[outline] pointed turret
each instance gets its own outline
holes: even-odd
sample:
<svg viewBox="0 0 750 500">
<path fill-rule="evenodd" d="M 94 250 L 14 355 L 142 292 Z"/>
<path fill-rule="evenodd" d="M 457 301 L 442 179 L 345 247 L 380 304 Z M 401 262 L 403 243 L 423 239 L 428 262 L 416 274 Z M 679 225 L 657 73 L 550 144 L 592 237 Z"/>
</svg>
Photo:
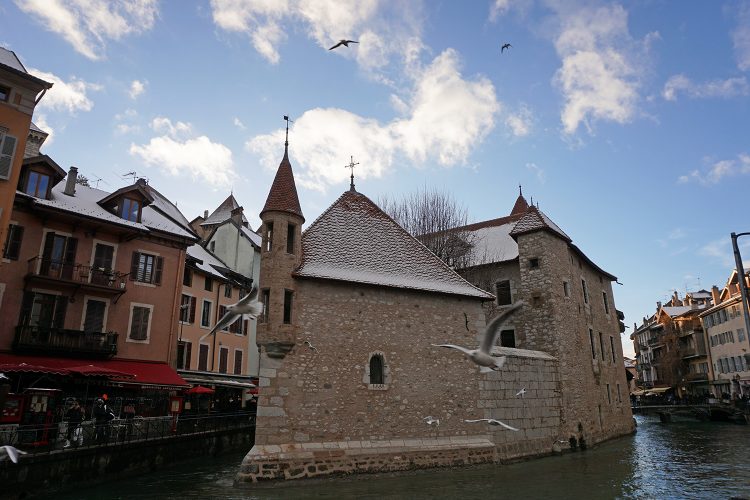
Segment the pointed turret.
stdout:
<svg viewBox="0 0 750 500">
<path fill-rule="evenodd" d="M 519 195 L 514 205 L 510 215 L 517 215 L 525 213 L 529 206 L 528 202 L 526 200 L 522 195 L 521 186 L 519 186 Z"/>
<path fill-rule="evenodd" d="M 292 274 L 301 262 L 301 227 L 305 220 L 300 206 L 292 169 L 288 156 L 288 141 L 286 141 L 284 154 L 271 187 L 264 207 L 260 214 L 262 222 L 261 231 L 262 239 L 260 277 L 260 299 L 264 305 L 264 313 L 257 330 L 257 341 L 263 350 L 262 354 L 272 358 L 284 357 L 294 344 L 297 330 L 295 319 L 296 312 L 294 306 L 296 291 L 296 284 Z"/>
</svg>

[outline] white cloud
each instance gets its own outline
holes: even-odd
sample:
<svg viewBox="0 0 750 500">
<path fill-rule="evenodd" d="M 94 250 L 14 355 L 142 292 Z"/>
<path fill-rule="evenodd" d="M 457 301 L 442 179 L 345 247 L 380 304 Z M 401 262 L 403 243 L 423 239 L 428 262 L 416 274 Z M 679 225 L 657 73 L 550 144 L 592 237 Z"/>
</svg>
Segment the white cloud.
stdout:
<svg viewBox="0 0 750 500">
<path fill-rule="evenodd" d="M 692 98 L 708 98 L 717 97 L 728 98 L 740 95 L 746 95 L 750 94 L 750 85 L 745 77 L 737 77 L 724 80 L 713 80 L 702 83 L 694 83 L 682 73 L 669 78 L 665 84 L 662 94 L 665 100 L 673 101 L 677 100 L 678 93 L 682 93 Z"/>
<path fill-rule="evenodd" d="M 530 171 L 536 176 L 540 183 L 545 183 L 546 179 L 546 175 L 544 170 L 535 164 L 530 162 L 526 164 L 526 168 Z"/>
<path fill-rule="evenodd" d="M 397 156 L 403 156 L 418 165 L 431 160 L 448 167 L 464 162 L 474 146 L 493 129 L 495 117 L 501 106 L 496 98 L 494 87 L 488 79 L 481 77 L 469 82 L 460 75 L 457 53 L 449 49 L 434 59 L 430 65 L 414 73 L 414 86 L 408 98 L 395 100 L 404 115 L 385 124 L 341 109 L 318 108 L 307 111 L 296 120 L 290 133 L 291 153 L 302 169 L 299 176 L 301 184 L 309 188 L 323 190 L 328 185 L 344 182 L 347 178 L 343 166 L 352 154 L 359 163 L 357 178 L 379 177 L 393 165 Z M 247 141 L 246 148 L 260 155 L 263 164 L 269 168 L 275 168 L 280 158 L 280 146 L 283 142 L 283 130 L 259 136 Z"/>
<path fill-rule="evenodd" d="M 231 150 L 222 144 L 211 141 L 208 137 L 202 136 L 181 140 L 171 135 L 162 135 L 151 139 L 147 144 L 139 145 L 131 144 L 129 151 L 131 155 L 140 157 L 146 164 L 156 167 L 173 176 L 182 176 L 188 173 L 195 179 L 201 180 L 214 187 L 222 187 L 229 186 L 236 177 Z M 183 132 L 192 128 L 189 123 L 177 122 L 178 126 L 173 126 L 168 118 L 157 118 L 152 123 L 152 127 L 161 131 L 166 130 L 168 134 Z"/>
<path fill-rule="evenodd" d="M 573 8 L 568 11 L 562 10 L 566 3 L 556 4 L 561 28 L 555 40 L 555 47 L 562 60 L 562 66 L 556 73 L 554 81 L 562 93 L 565 101 L 561 117 L 564 133 L 574 134 L 582 122 L 590 132 L 594 120 L 607 120 L 623 124 L 631 121 L 635 113 L 638 98 L 639 78 L 643 69 L 643 55 L 652 41 L 657 38 L 658 34 L 648 34 L 641 43 L 634 40 L 627 29 L 628 15 L 624 8 L 618 5 L 613 5 L 596 8 Z M 631 61 L 629 54 L 637 50 L 640 54 L 640 61 Z"/>
<path fill-rule="evenodd" d="M 494 0 L 490 8 L 490 20 L 494 22 L 499 17 L 505 14 L 510 8 L 511 4 L 511 0 Z"/>
<path fill-rule="evenodd" d="M 679 176 L 677 182 L 683 184 L 683 183 L 696 182 L 703 185 L 713 185 L 717 184 L 727 177 L 731 177 L 750 174 L 750 155 L 743 153 L 738 155 L 737 159 L 722 160 L 711 163 L 705 171 L 701 171 L 696 169 L 685 175 Z"/>
<path fill-rule="evenodd" d="M 737 14 L 737 27 L 733 30 L 732 35 L 733 44 L 738 67 L 741 71 L 746 71 L 750 70 L 750 3 L 742 3 Z"/>
<path fill-rule="evenodd" d="M 103 58 L 107 40 L 117 40 L 129 34 L 137 34 L 152 29 L 158 14 L 157 0 L 139 0 L 135 2 L 128 0 L 14 0 L 19 9 L 35 18 L 49 30 L 61 36 L 80 53 L 89 59 L 96 60 Z"/>
<path fill-rule="evenodd" d="M 185 136 L 191 134 L 192 130 L 192 125 L 189 123 L 178 121 L 173 125 L 169 118 L 163 117 L 157 117 L 152 120 L 150 125 L 153 130 L 158 133 L 164 133 L 173 138 L 177 138 L 181 136 Z"/>
<path fill-rule="evenodd" d="M 128 93 L 131 99 L 135 100 L 139 96 L 144 92 L 147 82 L 142 82 L 138 80 L 134 80 L 131 84 Z"/>
<path fill-rule="evenodd" d="M 523 103 L 519 108 L 518 112 L 509 114 L 506 118 L 505 123 L 506 126 L 514 137 L 525 137 L 531 133 L 533 122 L 533 115 L 530 109 Z"/>
<path fill-rule="evenodd" d="M 244 130 L 247 128 L 246 127 L 240 119 L 236 117 L 233 118 L 233 123 L 235 127 L 239 128 L 240 130 Z"/>
<path fill-rule="evenodd" d="M 53 127 L 47 122 L 47 116 L 42 113 L 35 113 L 33 118 L 33 122 L 42 130 L 48 133 L 43 146 L 48 146 L 52 143 L 54 139 L 55 131 Z"/>
<path fill-rule="evenodd" d="M 115 125 L 115 133 L 119 135 L 126 135 L 139 132 L 140 130 L 140 126 L 136 124 L 119 123 Z"/>
<path fill-rule="evenodd" d="M 224 31 L 246 34 L 257 52 L 272 64 L 278 64 L 281 58 L 279 47 L 286 37 L 282 24 L 297 23 L 321 48 L 326 50 L 342 38 L 357 40 L 360 44 L 337 50 L 337 55 L 354 58 L 361 67 L 370 70 L 381 68 L 387 65 L 392 55 L 399 54 L 405 58 L 411 47 L 411 39 L 419 34 L 419 26 L 413 11 L 418 8 L 410 4 L 387 4 L 378 0 L 364 0 L 356 2 L 343 2 L 335 0 L 210 0 L 214 23 Z M 380 15 L 388 8 L 393 11 L 391 16 Z"/>
<path fill-rule="evenodd" d="M 53 87 L 47 91 L 37 107 L 37 109 L 48 109 L 58 111 L 67 111 L 72 114 L 74 114 L 79 111 L 89 111 L 93 108 L 94 104 L 86 93 L 89 91 L 97 91 L 103 89 L 100 85 L 87 82 L 74 76 L 67 83 L 55 74 L 31 68 L 28 71 L 35 76 L 51 83 L 53 83 Z"/>
</svg>

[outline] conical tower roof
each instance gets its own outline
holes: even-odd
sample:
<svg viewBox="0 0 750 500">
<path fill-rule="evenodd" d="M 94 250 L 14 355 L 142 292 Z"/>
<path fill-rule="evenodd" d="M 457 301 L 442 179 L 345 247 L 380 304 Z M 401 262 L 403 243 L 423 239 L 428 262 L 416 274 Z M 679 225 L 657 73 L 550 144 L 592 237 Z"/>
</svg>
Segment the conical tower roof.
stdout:
<svg viewBox="0 0 750 500">
<path fill-rule="evenodd" d="M 514 205 L 510 215 L 514 215 L 523 214 L 529 207 L 528 203 L 521 193 L 519 195 Z"/>
<path fill-rule="evenodd" d="M 276 211 L 285 212 L 297 215 L 304 221 L 304 219 L 298 197 L 292 169 L 288 156 L 288 150 L 286 147 L 284 156 L 280 164 L 273 182 L 263 209 L 260 213 L 261 218 L 266 211 Z"/>
</svg>

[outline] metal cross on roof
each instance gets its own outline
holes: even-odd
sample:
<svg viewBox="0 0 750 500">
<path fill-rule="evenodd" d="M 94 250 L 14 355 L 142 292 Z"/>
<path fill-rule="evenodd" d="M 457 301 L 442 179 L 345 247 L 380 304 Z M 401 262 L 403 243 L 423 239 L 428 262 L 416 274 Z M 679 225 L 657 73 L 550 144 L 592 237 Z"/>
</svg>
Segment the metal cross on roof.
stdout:
<svg viewBox="0 0 750 500">
<path fill-rule="evenodd" d="M 360 163 L 358 162 L 354 163 L 353 158 L 353 156 L 351 156 L 350 163 L 351 164 L 345 165 L 345 168 L 350 168 L 351 170 L 351 174 L 350 179 L 351 177 L 350 186 L 350 191 L 355 191 L 354 178 L 354 167 Z"/>
</svg>

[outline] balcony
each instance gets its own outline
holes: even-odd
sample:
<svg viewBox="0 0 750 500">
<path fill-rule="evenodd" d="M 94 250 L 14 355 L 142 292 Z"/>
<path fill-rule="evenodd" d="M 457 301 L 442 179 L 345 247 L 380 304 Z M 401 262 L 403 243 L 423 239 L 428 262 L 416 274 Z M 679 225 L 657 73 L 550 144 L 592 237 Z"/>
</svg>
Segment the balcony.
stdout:
<svg viewBox="0 0 750 500">
<path fill-rule="evenodd" d="M 80 289 L 115 296 L 114 303 L 126 290 L 128 273 L 122 273 L 111 269 L 95 268 L 87 264 L 75 263 L 64 263 L 59 261 L 35 257 L 28 260 L 28 267 L 26 277 L 26 281 L 42 282 L 72 289 L 71 297 Z"/>
<path fill-rule="evenodd" d="M 660 335 L 654 335 L 649 338 L 648 345 L 652 347 L 660 345 L 663 343 L 662 339 Z"/>
<path fill-rule="evenodd" d="M 41 351 L 47 354 L 61 354 L 75 357 L 81 356 L 111 357 L 117 354 L 117 342 L 118 334 L 114 332 L 102 333 L 56 328 L 18 325 L 16 331 L 13 346 L 13 350 L 28 352 Z"/>
<path fill-rule="evenodd" d="M 683 359 L 687 359 L 706 356 L 705 350 L 694 347 L 680 347 L 680 354 Z"/>
<path fill-rule="evenodd" d="M 685 375 L 684 379 L 685 381 L 694 382 L 708 381 L 708 374 L 706 373 L 689 373 Z"/>
</svg>

